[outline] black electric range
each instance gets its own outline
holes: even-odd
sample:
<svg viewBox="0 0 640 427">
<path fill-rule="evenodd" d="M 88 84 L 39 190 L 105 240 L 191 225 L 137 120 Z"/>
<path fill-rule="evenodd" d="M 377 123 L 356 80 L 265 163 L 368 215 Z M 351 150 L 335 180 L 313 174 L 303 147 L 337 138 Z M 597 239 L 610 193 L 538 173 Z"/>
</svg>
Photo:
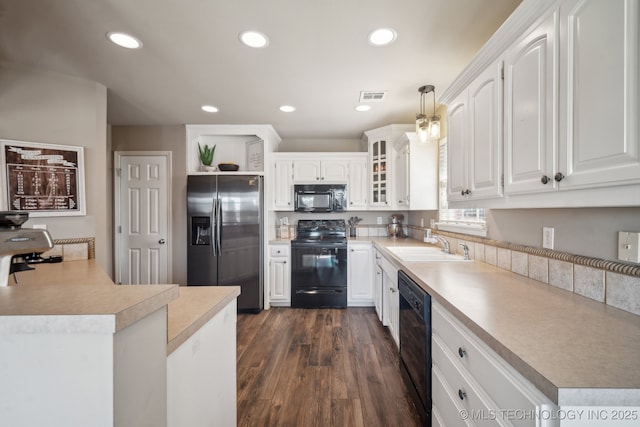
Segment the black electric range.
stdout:
<svg viewBox="0 0 640 427">
<path fill-rule="evenodd" d="M 305 308 L 317 308 L 326 307 L 345 308 L 347 304 L 347 251 L 346 224 L 344 220 L 299 220 L 296 229 L 296 238 L 291 242 L 292 253 L 291 281 L 292 291 L 292 307 Z"/>
</svg>

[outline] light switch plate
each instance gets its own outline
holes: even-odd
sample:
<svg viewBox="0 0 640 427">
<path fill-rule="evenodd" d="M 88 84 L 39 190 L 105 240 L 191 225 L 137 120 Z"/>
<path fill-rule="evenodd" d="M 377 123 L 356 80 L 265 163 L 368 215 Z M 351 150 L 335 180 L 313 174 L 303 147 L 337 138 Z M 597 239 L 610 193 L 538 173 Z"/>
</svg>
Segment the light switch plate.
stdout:
<svg viewBox="0 0 640 427">
<path fill-rule="evenodd" d="M 624 261 L 638 263 L 640 263 L 640 255 L 639 251 L 640 243 L 640 232 L 634 232 L 620 231 L 618 234 L 618 259 Z"/>
<path fill-rule="evenodd" d="M 550 227 L 543 227 L 543 248 L 550 249 L 554 249 L 554 228 Z"/>
</svg>

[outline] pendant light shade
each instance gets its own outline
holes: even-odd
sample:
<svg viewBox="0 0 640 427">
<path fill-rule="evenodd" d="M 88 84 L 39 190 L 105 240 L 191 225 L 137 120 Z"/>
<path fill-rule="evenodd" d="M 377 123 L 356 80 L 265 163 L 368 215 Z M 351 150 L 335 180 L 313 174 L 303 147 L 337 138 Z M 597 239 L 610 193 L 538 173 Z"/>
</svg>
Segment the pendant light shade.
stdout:
<svg viewBox="0 0 640 427">
<path fill-rule="evenodd" d="M 416 134 L 418 135 L 419 141 L 423 143 L 430 142 L 437 142 L 440 138 L 440 116 L 435 115 L 435 87 L 432 85 L 424 85 L 417 90 L 420 94 L 420 113 L 416 115 Z M 434 92 L 433 109 L 433 115 L 428 118 L 425 113 L 424 108 L 425 101 L 424 100 L 426 93 Z"/>
</svg>

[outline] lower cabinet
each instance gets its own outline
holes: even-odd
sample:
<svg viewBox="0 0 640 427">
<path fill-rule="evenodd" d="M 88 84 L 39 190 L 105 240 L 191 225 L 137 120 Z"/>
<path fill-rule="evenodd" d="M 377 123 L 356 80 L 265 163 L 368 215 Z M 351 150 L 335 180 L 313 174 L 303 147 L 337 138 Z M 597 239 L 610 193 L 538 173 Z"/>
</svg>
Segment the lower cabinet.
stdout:
<svg viewBox="0 0 640 427">
<path fill-rule="evenodd" d="M 396 345 L 399 349 L 399 299 L 397 275 L 397 268 L 380 253 L 376 251 L 375 260 L 376 268 L 375 275 L 376 273 L 374 286 L 376 291 L 376 308 L 378 315 L 384 326 L 388 327 Z"/>
<path fill-rule="evenodd" d="M 549 426 L 555 425 L 553 419 L 541 419 L 534 414 L 548 413 L 555 408 L 554 404 L 526 379 L 449 313 L 441 305 L 434 301 L 432 305 L 432 402 L 435 425 L 448 426 L 467 425 L 460 414 L 467 414 L 471 422 L 484 425 Z M 531 416 L 514 416 L 517 413 Z"/>
<path fill-rule="evenodd" d="M 373 250 L 371 242 L 350 242 L 348 244 L 348 251 L 347 268 L 348 272 L 347 297 L 347 306 L 374 306 L 374 281 L 372 275 L 372 254 Z"/>
<path fill-rule="evenodd" d="M 400 348 L 399 329 L 399 299 L 397 275 L 397 270 L 394 269 L 390 274 L 388 270 L 383 270 L 384 302 L 383 306 L 384 318 L 394 341 L 397 347 Z"/>
<path fill-rule="evenodd" d="M 269 293 L 269 304 L 275 306 L 291 306 L 291 286 L 290 247 L 289 243 L 269 244 L 269 281 L 268 285 Z"/>
<path fill-rule="evenodd" d="M 381 323 L 383 320 L 383 271 L 381 266 L 377 262 L 381 256 L 378 251 L 374 249 L 373 272 L 374 276 L 374 304 L 377 315 Z"/>
</svg>

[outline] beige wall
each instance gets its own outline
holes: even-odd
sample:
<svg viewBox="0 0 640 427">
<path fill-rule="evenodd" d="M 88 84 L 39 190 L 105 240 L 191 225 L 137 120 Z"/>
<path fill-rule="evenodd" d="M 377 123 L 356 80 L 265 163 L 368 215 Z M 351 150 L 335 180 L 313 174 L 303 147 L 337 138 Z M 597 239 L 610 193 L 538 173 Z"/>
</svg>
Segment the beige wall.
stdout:
<svg viewBox="0 0 640 427">
<path fill-rule="evenodd" d="M 45 224 L 54 239 L 85 237 L 96 237 L 96 259 L 106 271 L 111 272 L 111 239 L 109 235 L 110 220 L 108 215 L 107 164 L 105 160 L 107 154 L 106 101 L 106 88 L 101 84 L 69 76 L 4 62 L 0 62 L 0 138 L 36 142 L 80 146 L 85 147 L 85 184 L 87 211 L 86 216 L 70 217 L 47 217 L 30 219 L 27 224 Z M 6 196 L 2 188 L 2 209 L 6 209 Z"/>
<path fill-rule="evenodd" d="M 171 194 L 172 199 L 169 204 L 172 208 L 172 262 L 173 260 L 171 282 L 186 285 L 187 274 L 186 269 L 186 232 L 187 228 L 186 221 L 186 184 L 187 178 L 186 161 L 186 127 L 181 125 L 174 126 L 111 126 L 111 147 L 113 151 L 172 151 L 172 167 Z"/>
</svg>

